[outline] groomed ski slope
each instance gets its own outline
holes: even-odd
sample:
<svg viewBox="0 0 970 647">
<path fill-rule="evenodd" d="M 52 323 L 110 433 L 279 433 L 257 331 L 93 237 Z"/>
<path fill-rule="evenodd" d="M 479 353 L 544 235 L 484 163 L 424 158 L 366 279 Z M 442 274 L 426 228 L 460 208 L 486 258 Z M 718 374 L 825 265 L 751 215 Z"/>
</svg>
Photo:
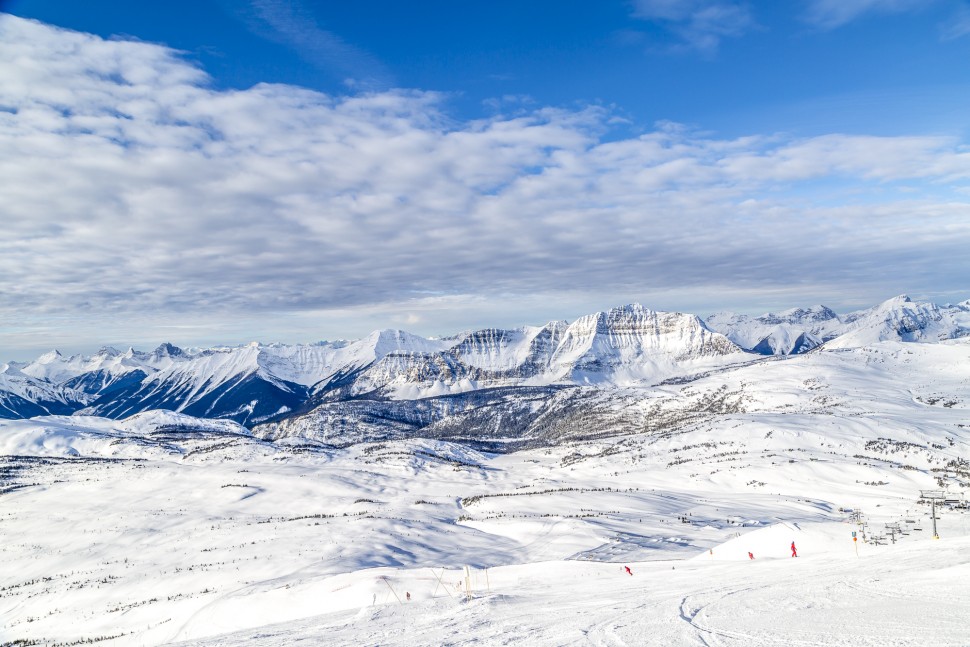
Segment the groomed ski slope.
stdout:
<svg viewBox="0 0 970 647">
<path fill-rule="evenodd" d="M 938 542 L 929 539 L 898 547 L 862 547 L 858 558 L 848 546 L 845 524 L 766 527 L 689 560 L 631 563 L 632 577 L 619 564 L 555 561 L 489 569 L 487 585 L 483 572 L 473 572 L 474 592 L 470 598 L 455 589 L 445 593 L 435 576 L 450 584 L 463 582 L 463 571 L 375 569 L 276 592 L 270 608 L 307 608 L 307 598 L 350 609 L 184 643 L 201 647 L 219 647 L 243 644 L 278 645 L 643 645 L 672 646 L 832 645 L 863 646 L 970 644 L 970 567 L 966 554 L 970 544 L 966 537 Z M 195 621 L 231 624 L 233 620 L 203 613 Z M 801 555 L 793 560 L 785 550 L 792 537 L 800 546 Z M 404 597 L 407 590 L 413 598 L 399 603 L 394 594 Z M 746 557 L 749 548 L 757 556 L 753 562 Z"/>
</svg>

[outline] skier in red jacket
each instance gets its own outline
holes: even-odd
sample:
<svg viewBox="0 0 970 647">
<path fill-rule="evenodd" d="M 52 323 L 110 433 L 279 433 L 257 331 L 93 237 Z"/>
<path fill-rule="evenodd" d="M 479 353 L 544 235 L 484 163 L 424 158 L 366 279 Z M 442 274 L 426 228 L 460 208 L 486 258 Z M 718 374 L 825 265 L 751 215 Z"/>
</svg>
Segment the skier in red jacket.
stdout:
<svg viewBox="0 0 970 647">
<path fill-rule="evenodd" d="M 791 544 L 792 557 L 797 557 L 797 552 L 795 543 L 794 540 Z"/>
<path fill-rule="evenodd" d="M 628 566 L 624 566 L 626 573 L 632 576 L 632 572 L 630 568 Z"/>
</svg>

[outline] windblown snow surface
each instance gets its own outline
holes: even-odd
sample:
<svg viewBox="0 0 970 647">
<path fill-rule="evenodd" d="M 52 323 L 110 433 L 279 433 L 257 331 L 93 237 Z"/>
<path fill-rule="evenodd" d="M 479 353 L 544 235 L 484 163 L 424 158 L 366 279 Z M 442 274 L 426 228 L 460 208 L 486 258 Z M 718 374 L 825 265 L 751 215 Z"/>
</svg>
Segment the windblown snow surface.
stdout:
<svg viewBox="0 0 970 647">
<path fill-rule="evenodd" d="M 0 422 L 0 633 L 1 644 L 207 645 L 970 645 L 970 516 L 954 504 L 939 506 L 939 539 L 933 539 L 929 508 L 919 490 L 945 488 L 951 500 L 970 487 L 970 342 L 958 340 L 931 345 L 893 341 L 752 363 L 665 385 L 617 392 L 624 419 L 623 434 L 504 454 L 485 454 L 465 445 L 416 438 L 334 448 L 292 438 L 272 443 L 231 422 L 202 420 L 171 412 L 147 412 L 121 421 L 90 417 L 45 417 Z M 641 431 L 630 433 L 629 421 L 639 416 Z M 885 524 L 899 524 L 895 544 Z"/>
</svg>

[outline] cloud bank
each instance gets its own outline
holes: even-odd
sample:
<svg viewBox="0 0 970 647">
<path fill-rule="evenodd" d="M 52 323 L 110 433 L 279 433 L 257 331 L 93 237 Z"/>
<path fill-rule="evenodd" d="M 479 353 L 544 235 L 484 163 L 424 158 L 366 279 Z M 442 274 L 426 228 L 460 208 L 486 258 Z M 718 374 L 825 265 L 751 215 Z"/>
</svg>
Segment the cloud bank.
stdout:
<svg viewBox="0 0 970 647">
<path fill-rule="evenodd" d="M 603 107 L 567 110 L 547 108 L 459 123 L 448 115 L 446 95 L 402 90 L 336 97 L 290 86 L 264 85 L 237 91 L 212 90 L 205 73 L 162 45 L 101 39 L 2 14 L 0 21 L 0 294 L 0 336 L 26 335 L 64 317 L 117 324 L 146 311 L 174 325 L 178 317 L 252 317 L 365 309 L 391 311 L 405 303 L 438 303 L 452 311 L 473 303 L 511 304 L 562 299 L 573 304 L 646 300 L 649 306 L 692 305 L 670 295 L 706 295 L 711 308 L 725 306 L 710 295 L 731 296 L 737 309 L 769 298 L 784 306 L 801 304 L 808 294 L 875 302 L 898 292 L 937 293 L 965 291 L 970 270 L 970 152 L 961 141 L 940 136 L 878 137 L 838 134 L 802 139 L 768 134 L 727 140 L 668 123 L 636 138 L 606 138 L 612 115 Z"/>
</svg>

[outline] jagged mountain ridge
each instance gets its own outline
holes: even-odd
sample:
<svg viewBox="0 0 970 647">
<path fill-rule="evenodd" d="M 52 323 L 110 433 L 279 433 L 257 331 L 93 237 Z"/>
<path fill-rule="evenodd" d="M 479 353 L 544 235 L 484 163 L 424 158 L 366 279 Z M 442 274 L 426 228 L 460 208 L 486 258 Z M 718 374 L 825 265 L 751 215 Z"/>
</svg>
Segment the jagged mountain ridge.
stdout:
<svg viewBox="0 0 970 647">
<path fill-rule="evenodd" d="M 224 418 L 251 426 L 300 418 L 338 420 L 361 411 L 375 420 L 387 420 L 378 407 L 359 402 L 418 401 L 431 397 L 445 409 L 456 406 L 447 398 L 477 391 L 586 385 L 606 389 L 648 385 L 758 359 L 758 355 L 798 354 L 820 346 L 861 345 L 879 340 L 932 341 L 963 336 L 970 332 L 970 302 L 945 306 L 915 302 L 900 296 L 873 308 L 840 317 L 822 306 L 753 318 L 742 315 L 713 315 L 706 323 L 692 314 L 656 312 L 635 304 L 581 317 L 572 323 L 555 321 L 540 327 L 476 330 L 441 339 L 427 339 L 398 330 L 376 331 L 363 339 L 303 345 L 261 344 L 187 352 L 165 343 L 150 354 L 106 348 L 90 358 L 49 353 L 29 364 L 8 364 L 0 374 L 0 418 L 73 413 L 121 418 L 152 409 L 166 409 L 204 418 Z M 390 416 L 410 420 L 414 412 Z M 475 398 L 454 398 L 454 402 L 476 402 Z M 421 427 L 438 424 L 438 420 L 424 420 Z"/>
<path fill-rule="evenodd" d="M 970 335 L 970 300 L 954 305 L 942 306 L 924 302 L 914 302 L 904 294 L 870 309 L 850 314 L 844 318 L 847 328 L 840 336 L 827 344 L 831 348 L 849 348 L 867 345 L 881 341 L 936 342 Z"/>
<path fill-rule="evenodd" d="M 456 338 L 453 345 L 433 352 L 406 350 L 391 352 L 353 376 L 349 397 L 376 396 L 397 399 L 410 399 L 466 392 L 484 388 L 560 384 L 623 384 L 655 379 L 692 367 L 696 368 L 721 363 L 726 356 L 740 356 L 744 352 L 721 335 L 710 331 L 695 315 L 653 312 L 637 304 L 582 317 L 569 325 L 556 321 L 539 328 L 525 328 L 507 331 L 491 330 L 476 331 Z"/>
<path fill-rule="evenodd" d="M 37 379 L 23 373 L 15 363 L 0 365 L 0 418 L 26 418 L 44 415 L 67 415 L 86 405 L 92 398 L 88 394 L 60 385 Z"/>
<path fill-rule="evenodd" d="M 571 324 L 560 322 L 511 330 L 482 329 L 443 339 L 426 339 L 402 331 L 380 330 L 358 341 L 289 346 L 281 344 L 209 349 L 192 354 L 164 345 L 151 354 L 104 349 L 92 358 L 63 358 L 55 351 L 24 367 L 41 383 L 51 384 L 56 379 L 92 396 L 79 413 L 119 418 L 159 407 L 202 417 L 227 418 L 249 425 L 294 415 L 325 402 L 364 398 L 409 400 L 500 387 L 539 386 L 553 384 L 622 384 L 666 377 L 673 372 L 695 370 L 722 363 L 725 357 L 743 355 L 743 351 L 720 335 L 709 330 L 695 315 L 655 312 L 636 304 L 580 318 Z M 148 361 L 164 356 L 164 363 Z"/>
<path fill-rule="evenodd" d="M 46 353 L 33 362 L 14 364 L 24 375 L 56 384 L 63 384 L 91 374 L 98 374 L 102 376 L 100 380 L 90 380 L 92 390 L 80 389 L 85 392 L 96 393 L 113 379 L 136 370 L 146 374 L 166 368 L 177 362 L 188 359 L 188 355 L 179 348 L 166 343 L 162 344 L 150 353 L 140 352 L 130 348 L 125 353 L 110 347 L 102 347 L 95 355 L 88 357 L 77 355 L 66 357 L 56 350 Z M 81 379 L 77 383 L 86 385 L 88 381 Z"/>
<path fill-rule="evenodd" d="M 807 308 L 797 308 L 778 313 L 769 313 L 756 317 L 731 313 L 717 313 L 704 320 L 708 327 L 723 334 L 742 348 L 764 355 L 792 355 L 807 352 L 824 344 L 832 348 L 839 347 L 850 348 L 886 340 L 917 341 L 937 341 L 970 335 L 970 301 L 942 306 L 926 302 L 915 302 L 905 295 L 900 295 L 871 308 L 850 313 L 840 316 L 828 307 L 818 305 Z"/>
</svg>

